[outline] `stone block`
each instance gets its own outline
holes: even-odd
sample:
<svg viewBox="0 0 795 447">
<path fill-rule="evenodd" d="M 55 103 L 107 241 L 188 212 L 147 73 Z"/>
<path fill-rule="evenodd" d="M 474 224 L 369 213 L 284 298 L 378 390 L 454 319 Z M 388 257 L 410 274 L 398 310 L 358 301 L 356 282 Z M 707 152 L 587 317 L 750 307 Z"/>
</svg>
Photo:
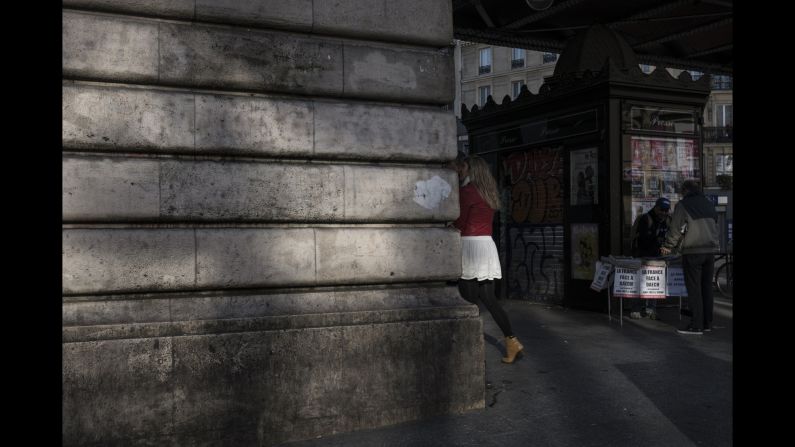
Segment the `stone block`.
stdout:
<svg viewBox="0 0 795 447">
<path fill-rule="evenodd" d="M 388 425 L 449 412 L 457 413 L 483 407 L 482 334 L 478 317 L 464 320 L 445 320 L 255 333 L 234 334 L 200 337 L 179 337 L 174 339 L 176 389 L 174 394 L 181 397 L 175 408 L 174 423 L 180 433 L 221 433 L 239 438 L 244 431 L 261 445 L 311 438 L 324 434 Z M 440 338 L 449 342 L 440 344 Z"/>
<path fill-rule="evenodd" d="M 331 314 L 362 314 L 355 317 L 357 321 L 377 322 L 382 320 L 375 314 L 406 310 L 437 310 L 450 319 L 460 316 L 459 307 L 473 307 L 472 312 L 464 316 L 478 316 L 477 308 L 464 301 L 455 287 L 435 285 L 423 287 L 354 287 L 306 289 L 285 289 L 252 293 L 204 292 L 189 292 L 178 294 L 138 294 L 125 297 L 66 297 L 63 305 L 62 320 L 64 326 L 100 326 L 241 319 L 257 319 L 265 317 L 279 317 L 294 318 L 300 316 L 308 316 L 290 327 L 321 326 L 325 319 L 320 317 L 313 321 L 312 317 Z M 392 319 L 400 316 L 392 315 Z"/>
<path fill-rule="evenodd" d="M 158 323 L 171 322 L 173 318 L 170 308 L 173 300 L 169 298 L 146 298 L 134 296 L 128 299 L 104 299 L 100 297 L 93 299 L 84 299 L 87 297 L 68 297 L 62 306 L 62 323 L 64 327 L 72 326 L 115 325 L 146 323 Z"/>
<path fill-rule="evenodd" d="M 105 11 L 119 13 L 123 13 L 135 15 L 160 16 L 193 19 L 195 0 L 63 0 L 61 4 L 65 7 L 70 7 L 90 10 Z"/>
<path fill-rule="evenodd" d="M 454 279 L 460 276 L 461 267 L 460 237 L 457 231 L 438 228 L 350 228 L 317 228 L 317 281 L 321 284 L 342 284 L 385 283 L 405 281 Z"/>
<path fill-rule="evenodd" d="M 282 442 L 307 439 L 326 434 L 390 425 L 444 413 L 456 413 L 484 407 L 483 339 L 480 318 L 455 319 L 215 335 L 73 343 L 64 343 L 64 445 L 99 444 L 222 444 L 271 445 Z"/>
<path fill-rule="evenodd" d="M 271 286 L 291 286 L 310 285 L 315 282 L 315 245 L 314 230 L 309 228 L 278 229 L 240 228 L 228 229 L 196 229 L 197 244 L 196 265 L 197 285 L 201 288 L 216 289 L 242 287 Z"/>
<path fill-rule="evenodd" d="M 345 219 L 375 222 L 402 221 L 454 221 L 459 215 L 458 188 L 453 186 L 458 181 L 455 172 L 448 169 L 398 168 L 354 166 L 345 166 Z"/>
<path fill-rule="evenodd" d="M 64 229 L 62 239 L 62 286 L 64 294 L 83 294 L 90 293 L 180 289 L 194 286 L 196 274 L 195 267 L 194 231 L 187 229 Z"/>
<path fill-rule="evenodd" d="M 162 22 L 160 38 L 160 82 L 166 84 L 250 91 L 276 91 L 287 93 L 338 95 L 342 93 L 342 45 L 326 40 L 292 34 L 205 25 L 190 25 Z"/>
<path fill-rule="evenodd" d="M 345 185 L 343 175 L 343 167 L 335 165 L 321 165 L 243 162 L 203 162 L 163 161 L 162 172 L 161 210 L 162 216 L 175 219 L 289 221 L 329 221 L 340 220 L 343 215 Z"/>
<path fill-rule="evenodd" d="M 297 157 L 311 157 L 313 152 L 313 107 L 311 101 L 283 100 L 264 97 L 205 95 L 196 95 L 196 138 L 195 145 L 197 153 L 208 152 L 223 152 L 258 155 L 269 155 Z"/>
<path fill-rule="evenodd" d="M 160 164 L 157 160 L 67 156 L 62 161 L 62 216 L 65 221 L 98 221 L 136 219 L 153 219 L 158 217 L 160 212 Z"/>
<path fill-rule="evenodd" d="M 315 106 L 315 155 L 320 156 L 339 156 L 356 159 L 383 160 L 454 160 L 457 154 L 455 117 L 452 113 L 428 108 L 389 106 L 359 103 L 347 103 L 316 101 Z"/>
<path fill-rule="evenodd" d="M 414 43 L 439 47 L 451 45 L 453 38 L 453 14 L 450 0 L 405 0 L 401 1 L 381 0 L 347 0 L 343 1 L 327 0 L 314 0 L 314 31 L 334 35 L 347 35 L 365 39 Z"/>
<path fill-rule="evenodd" d="M 289 100 L 266 96 L 198 94 L 177 90 L 125 87 L 76 82 L 68 82 L 63 86 L 62 111 L 62 140 L 65 148 L 139 152 L 183 152 L 302 157 L 342 159 L 444 161 L 455 159 L 456 153 L 456 127 L 454 114 L 426 107 L 403 107 L 372 103 L 354 102 Z"/>
<path fill-rule="evenodd" d="M 69 78 L 98 79 L 132 82 L 153 82 L 158 80 L 158 22 L 77 12 L 64 11 L 62 22 L 62 54 L 63 76 Z"/>
<path fill-rule="evenodd" d="M 313 0 L 293 0 L 289 1 L 277 0 L 195 0 L 196 6 L 196 19 L 204 21 L 216 21 L 229 23 L 242 24 L 265 27 L 282 28 L 310 31 L 312 26 L 313 18 Z"/>
<path fill-rule="evenodd" d="M 66 343 L 62 345 L 62 383 L 63 445 L 69 446 L 84 445 L 107 445 L 122 438 L 128 442 L 172 436 L 175 428 L 172 417 L 175 403 L 173 368 L 173 347 L 171 338 L 150 338 L 76 343 Z"/>
<path fill-rule="evenodd" d="M 458 190 L 452 186 L 458 180 L 451 169 L 413 167 L 277 163 L 253 161 L 199 161 L 93 156 L 65 155 L 63 161 L 63 219 L 71 222 L 136 220 L 302 222 L 361 222 L 452 221 L 458 216 Z"/>
<path fill-rule="evenodd" d="M 63 86 L 62 109 L 62 139 L 64 148 L 91 149 L 118 151 L 132 151 L 179 152 L 194 151 L 194 110 L 196 106 L 193 94 L 169 91 L 80 84 L 68 84 Z"/>
<path fill-rule="evenodd" d="M 436 51 L 404 48 L 392 46 L 361 45 L 352 43 L 346 43 L 344 53 L 344 91 L 346 96 L 406 102 L 441 104 L 453 103 L 455 92 L 452 52 L 445 49 Z"/>
</svg>

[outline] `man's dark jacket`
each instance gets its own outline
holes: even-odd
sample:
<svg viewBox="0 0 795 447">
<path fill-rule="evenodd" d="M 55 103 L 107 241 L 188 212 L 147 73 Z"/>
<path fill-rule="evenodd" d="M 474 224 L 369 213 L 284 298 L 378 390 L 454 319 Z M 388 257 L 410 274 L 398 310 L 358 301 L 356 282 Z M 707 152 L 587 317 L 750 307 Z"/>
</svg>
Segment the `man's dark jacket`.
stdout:
<svg viewBox="0 0 795 447">
<path fill-rule="evenodd" d="M 665 234 L 666 230 L 670 227 L 671 217 L 666 215 L 663 219 L 656 216 L 654 212 L 654 207 L 643 216 L 638 225 L 638 251 L 637 256 L 644 257 L 655 257 L 660 255 L 660 249 L 663 239 L 659 234 Z"/>
</svg>

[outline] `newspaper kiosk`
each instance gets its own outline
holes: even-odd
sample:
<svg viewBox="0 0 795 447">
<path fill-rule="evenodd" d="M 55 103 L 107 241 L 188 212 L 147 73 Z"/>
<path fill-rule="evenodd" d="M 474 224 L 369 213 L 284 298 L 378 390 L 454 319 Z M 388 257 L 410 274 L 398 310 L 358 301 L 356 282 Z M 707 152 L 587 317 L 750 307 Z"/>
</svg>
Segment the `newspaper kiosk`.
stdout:
<svg viewBox="0 0 795 447">
<path fill-rule="evenodd" d="M 504 205 L 495 224 L 495 237 L 503 268 L 500 296 L 504 298 L 532 300 L 603 312 L 603 302 L 589 287 L 595 273 L 596 262 L 607 253 L 629 255 L 632 224 L 639 213 L 647 212 L 659 197 L 668 197 L 673 207 L 680 199 L 679 193 L 682 182 L 691 178 L 701 182 L 701 118 L 710 90 L 709 75 L 695 79 L 686 71 L 670 71 L 660 66 L 650 73 L 642 71 L 635 53 L 618 33 L 598 24 L 575 36 L 562 53 L 552 76 L 546 78 L 536 95 L 523 86 L 518 98 L 505 97 L 499 106 L 490 96 L 485 104 L 462 108 L 462 120 L 469 134 L 470 154 L 476 154 L 488 161 L 498 182 Z M 645 290 L 644 295 L 659 296 L 659 291 Z"/>
</svg>

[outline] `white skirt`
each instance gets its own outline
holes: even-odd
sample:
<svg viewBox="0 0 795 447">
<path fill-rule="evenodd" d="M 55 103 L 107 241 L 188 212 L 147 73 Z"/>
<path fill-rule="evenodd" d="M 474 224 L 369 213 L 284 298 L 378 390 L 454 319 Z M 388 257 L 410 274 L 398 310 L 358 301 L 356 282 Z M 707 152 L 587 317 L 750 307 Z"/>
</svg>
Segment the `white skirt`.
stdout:
<svg viewBox="0 0 795 447">
<path fill-rule="evenodd" d="M 462 272 L 461 279 L 468 280 L 472 279 L 483 280 L 501 279 L 501 269 L 498 252 L 495 244 L 491 236 L 462 236 Z"/>
</svg>

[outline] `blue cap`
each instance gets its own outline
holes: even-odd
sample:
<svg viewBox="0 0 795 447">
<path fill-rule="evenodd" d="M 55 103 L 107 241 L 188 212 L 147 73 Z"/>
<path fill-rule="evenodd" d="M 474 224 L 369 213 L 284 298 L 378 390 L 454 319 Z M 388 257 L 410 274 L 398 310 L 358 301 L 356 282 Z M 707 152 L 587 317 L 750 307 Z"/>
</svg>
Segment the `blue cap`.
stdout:
<svg viewBox="0 0 795 447">
<path fill-rule="evenodd" d="M 655 206 L 656 206 L 663 210 L 669 210 L 670 208 L 670 200 L 666 198 L 662 197 L 658 198 L 655 204 Z"/>
</svg>

